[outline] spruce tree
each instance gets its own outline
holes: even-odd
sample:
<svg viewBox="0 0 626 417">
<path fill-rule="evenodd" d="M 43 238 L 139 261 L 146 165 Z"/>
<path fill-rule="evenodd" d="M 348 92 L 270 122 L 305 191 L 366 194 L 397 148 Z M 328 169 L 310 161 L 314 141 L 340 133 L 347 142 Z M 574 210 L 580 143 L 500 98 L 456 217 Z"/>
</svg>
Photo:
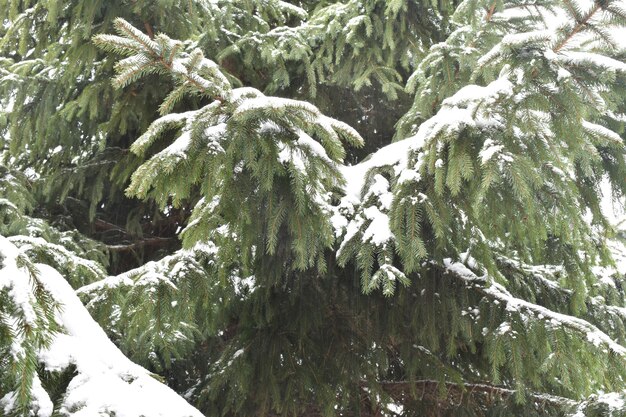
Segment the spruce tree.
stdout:
<svg viewBox="0 0 626 417">
<path fill-rule="evenodd" d="M 179 415 L 620 415 L 625 412 L 626 347 L 623 225 L 607 215 L 606 202 L 624 198 L 624 47 L 612 33 L 626 25 L 623 1 L 573 2 L 569 0 L 428 2 L 404 1 L 289 2 L 288 1 L 138 2 L 130 9 L 121 2 L 6 2 L 1 88 L 6 92 L 4 170 L 0 208 L 3 217 L 0 283 L 0 349 L 10 352 L 0 364 L 0 412 L 11 415 L 92 414 L 162 415 L 163 409 L 144 403 L 166 388 L 140 388 L 142 410 L 80 389 L 94 377 L 71 351 L 49 354 L 63 337 L 84 338 L 96 331 L 55 269 L 62 273 L 107 334 L 126 356 L 156 374 L 198 410 L 177 399 Z M 110 387 L 151 385 L 147 371 L 121 360 L 129 368 L 110 381 Z M 62 312 L 64 302 L 84 318 L 84 331 Z M 174 241 L 155 251 L 147 248 L 163 238 Z M 132 261 L 114 255 L 128 251 L 138 254 Z"/>
</svg>

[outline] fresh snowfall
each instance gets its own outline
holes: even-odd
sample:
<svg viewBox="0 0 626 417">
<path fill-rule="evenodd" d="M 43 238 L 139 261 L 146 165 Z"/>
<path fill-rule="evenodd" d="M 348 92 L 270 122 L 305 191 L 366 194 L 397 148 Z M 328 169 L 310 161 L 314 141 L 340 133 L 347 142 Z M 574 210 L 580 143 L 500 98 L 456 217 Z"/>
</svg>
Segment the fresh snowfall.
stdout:
<svg viewBox="0 0 626 417">
<path fill-rule="evenodd" d="M 626 0 L 186 0 L 0 0 L 0 417 L 282 417 L 517 416 L 626 417 Z"/>
</svg>

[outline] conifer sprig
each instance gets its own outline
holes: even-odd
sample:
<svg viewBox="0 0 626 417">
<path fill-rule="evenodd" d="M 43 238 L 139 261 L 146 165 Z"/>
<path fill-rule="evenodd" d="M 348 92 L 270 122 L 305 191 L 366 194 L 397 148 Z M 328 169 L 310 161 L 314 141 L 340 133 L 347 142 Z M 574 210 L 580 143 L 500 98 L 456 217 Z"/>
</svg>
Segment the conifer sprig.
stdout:
<svg viewBox="0 0 626 417">
<path fill-rule="evenodd" d="M 104 49 L 132 55 L 118 63 L 116 83 L 119 87 L 148 73 L 166 72 L 175 78 L 177 86 L 165 101 L 169 110 L 172 95 L 178 97 L 195 89 L 212 97 L 214 102 L 196 111 L 181 115 L 168 115 L 156 121 L 132 147 L 134 153 L 142 154 L 166 129 L 181 127 L 180 134 L 173 143 L 155 155 L 135 172 L 127 192 L 131 195 L 140 197 L 153 196 L 163 205 L 171 198 L 175 206 L 190 197 L 195 185 L 199 186 L 203 197 L 191 217 L 191 223 L 202 227 L 188 227 L 184 234 L 185 245 L 191 245 L 200 240 L 211 240 L 211 225 L 228 225 L 244 246 L 243 254 L 250 268 L 255 261 L 251 248 L 263 248 L 269 256 L 277 253 L 277 237 L 285 233 L 289 236 L 284 243 L 293 252 L 295 268 L 301 270 L 314 267 L 324 270 L 323 251 L 331 247 L 333 240 L 332 228 L 326 217 L 330 206 L 329 195 L 343 183 L 337 165 L 345 155 L 341 140 L 360 147 L 362 140 L 360 135 L 348 125 L 322 115 L 316 107 L 306 102 L 266 96 L 254 88 L 232 88 L 215 63 L 204 58 L 197 48 L 188 54 L 180 49 L 180 44 L 160 34 L 154 41 L 121 19 L 115 25 L 122 36 L 100 35 L 94 41 Z M 207 212 L 205 204 L 215 199 L 219 200 L 211 212 Z M 238 197 L 243 195 L 248 203 L 241 207 Z M 285 216 L 285 206 L 294 208 Z"/>
<path fill-rule="evenodd" d="M 176 101 L 173 97 L 194 93 L 201 94 L 220 102 L 227 96 L 231 87 L 229 81 L 222 73 L 216 63 L 204 57 L 202 52 L 198 49 L 185 56 L 181 56 L 182 42 L 172 40 L 164 34 L 158 34 L 154 40 L 121 18 L 117 18 L 115 22 L 115 27 L 120 36 L 108 35 L 97 35 L 94 39 L 95 44 L 107 51 L 130 56 L 118 62 L 116 68 L 118 74 L 114 80 L 114 85 L 118 88 L 122 88 L 149 74 L 158 74 L 167 73 L 177 79 L 178 86 L 165 101 L 166 105 L 160 108 L 162 114 L 171 110 Z"/>
</svg>

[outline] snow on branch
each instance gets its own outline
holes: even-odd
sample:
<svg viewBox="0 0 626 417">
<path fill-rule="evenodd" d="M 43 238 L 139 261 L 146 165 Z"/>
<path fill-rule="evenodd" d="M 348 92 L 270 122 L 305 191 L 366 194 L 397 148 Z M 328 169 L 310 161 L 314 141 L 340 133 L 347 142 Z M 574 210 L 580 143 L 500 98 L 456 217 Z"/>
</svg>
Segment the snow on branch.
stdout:
<svg viewBox="0 0 626 417">
<path fill-rule="evenodd" d="M 68 386 L 57 411 L 64 415 L 75 416 L 113 415 L 131 417 L 199 417 L 203 415 L 172 390 L 158 381 L 151 373 L 127 359 L 109 339 L 100 327 L 91 317 L 67 281 L 53 268 L 44 264 L 34 264 L 37 280 L 53 300 L 60 304 L 54 317 L 61 331 L 51 336 L 50 344 L 39 349 L 38 360 L 46 371 L 61 372 L 74 365 L 76 372 Z M 9 288 L 8 295 L 26 312 L 41 308 L 32 304 L 35 297 L 33 293 L 32 278 L 24 267 L 19 266 L 19 250 L 5 238 L 0 236 L 0 257 L 2 264 L 0 271 L 0 288 Z M 34 374 L 31 397 L 31 407 L 40 417 L 50 417 L 53 412 L 53 405 L 49 395 L 41 385 L 39 376 Z M 0 408 L 6 413 L 11 412 L 16 404 L 16 392 L 9 392 L 0 401 Z"/>
<path fill-rule="evenodd" d="M 582 319 L 575 317 L 566 315 L 552 311 L 542 306 L 514 297 L 500 284 L 493 282 L 487 284 L 488 278 L 478 276 L 462 263 L 458 262 L 454 262 L 450 259 L 444 259 L 444 265 L 447 270 L 468 283 L 472 284 L 484 294 L 490 298 L 496 300 L 505 304 L 507 311 L 517 311 L 524 310 L 538 317 L 542 317 L 554 325 L 560 325 L 583 334 L 588 342 L 597 347 L 604 345 L 610 349 L 613 353 L 626 357 L 626 347 L 619 344 L 606 334 L 590 323 Z"/>
</svg>

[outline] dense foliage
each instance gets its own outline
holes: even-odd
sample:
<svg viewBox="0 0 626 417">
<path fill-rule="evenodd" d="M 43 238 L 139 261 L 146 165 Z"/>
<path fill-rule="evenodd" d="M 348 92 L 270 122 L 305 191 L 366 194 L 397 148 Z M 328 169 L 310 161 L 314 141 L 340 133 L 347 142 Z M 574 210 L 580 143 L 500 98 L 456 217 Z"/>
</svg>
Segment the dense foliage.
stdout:
<svg viewBox="0 0 626 417">
<path fill-rule="evenodd" d="M 229 415 L 426 415 L 477 416 L 519 415 L 626 416 L 626 321 L 624 228 L 606 202 L 623 200 L 625 191 L 626 47 L 618 38 L 626 23 L 626 5 L 622 0 L 306 1 L 255 0 L 167 1 L 0 0 L 0 184 L 0 415 Z M 80 305 L 77 295 L 106 333 L 106 338 Z M 154 378 L 176 391 L 190 406 Z"/>
</svg>

